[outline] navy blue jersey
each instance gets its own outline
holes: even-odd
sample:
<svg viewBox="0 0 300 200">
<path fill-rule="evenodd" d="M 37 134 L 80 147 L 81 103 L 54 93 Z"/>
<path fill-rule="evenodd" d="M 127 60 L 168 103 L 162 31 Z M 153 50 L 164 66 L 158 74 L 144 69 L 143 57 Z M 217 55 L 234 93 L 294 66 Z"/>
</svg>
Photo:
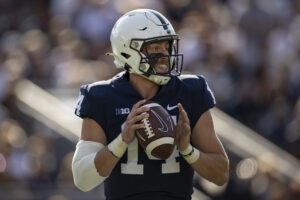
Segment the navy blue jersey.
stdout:
<svg viewBox="0 0 300 200">
<path fill-rule="evenodd" d="M 128 149 L 119 161 L 108 178 L 104 181 L 105 187 L 105 194 L 108 200 L 126 199 L 130 200 L 165 199 L 190 199 L 193 191 L 192 181 L 194 170 L 175 149 L 171 157 L 166 160 L 160 160 L 146 154 L 135 139 L 133 142 L 128 145 Z M 87 85 L 81 86 L 79 99 L 75 114 L 83 118 L 88 117 L 94 119 L 102 127 L 105 132 L 108 144 L 121 133 L 121 126 L 125 121 L 133 105 L 144 98 L 129 84 L 127 72 L 123 72 L 108 81 L 102 81 Z M 192 130 L 201 115 L 206 111 L 215 105 L 215 99 L 204 78 L 200 76 L 188 75 L 184 75 L 177 77 L 172 77 L 168 84 L 162 86 L 158 93 L 151 100 L 160 104 L 168 111 L 176 123 L 179 113 L 179 111 L 176 105 L 180 102 L 186 111 L 190 120 Z"/>
</svg>

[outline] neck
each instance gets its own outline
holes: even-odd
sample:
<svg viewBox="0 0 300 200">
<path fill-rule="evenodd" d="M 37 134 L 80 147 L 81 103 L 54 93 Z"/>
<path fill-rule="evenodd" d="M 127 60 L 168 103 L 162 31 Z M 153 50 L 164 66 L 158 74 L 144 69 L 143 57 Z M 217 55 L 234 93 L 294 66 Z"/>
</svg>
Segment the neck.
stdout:
<svg viewBox="0 0 300 200">
<path fill-rule="evenodd" d="M 132 85 L 139 93 L 144 99 L 150 99 L 155 96 L 159 89 L 159 85 L 158 85 L 147 79 L 141 76 L 136 74 L 130 73 L 129 76 L 129 81 Z"/>
</svg>

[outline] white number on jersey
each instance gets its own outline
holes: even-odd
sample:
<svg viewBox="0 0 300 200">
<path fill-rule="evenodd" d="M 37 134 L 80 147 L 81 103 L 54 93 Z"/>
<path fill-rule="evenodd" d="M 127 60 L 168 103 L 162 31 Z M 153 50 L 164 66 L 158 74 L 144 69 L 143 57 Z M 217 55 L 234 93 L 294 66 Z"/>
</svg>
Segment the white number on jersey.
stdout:
<svg viewBox="0 0 300 200">
<path fill-rule="evenodd" d="M 124 174 L 143 175 L 144 168 L 143 164 L 138 164 L 138 142 L 136 138 L 128 145 L 127 153 L 127 157 L 128 157 L 127 163 L 121 163 L 121 173 Z M 176 147 L 172 154 L 169 158 L 165 160 L 165 163 L 162 163 L 161 169 L 161 173 L 164 174 L 175 173 L 179 173 L 180 171 L 180 166 L 179 162 L 176 162 L 176 157 L 179 157 L 179 153 Z M 159 160 L 159 159 L 147 153 L 148 158 L 152 160 Z M 174 121 L 176 124 L 176 116 L 171 116 Z M 123 129 L 124 123 L 122 126 L 122 131 Z"/>
<path fill-rule="evenodd" d="M 78 100 L 76 108 L 76 115 L 80 115 L 81 104 L 82 104 L 84 97 L 85 96 L 81 94 Z"/>
</svg>

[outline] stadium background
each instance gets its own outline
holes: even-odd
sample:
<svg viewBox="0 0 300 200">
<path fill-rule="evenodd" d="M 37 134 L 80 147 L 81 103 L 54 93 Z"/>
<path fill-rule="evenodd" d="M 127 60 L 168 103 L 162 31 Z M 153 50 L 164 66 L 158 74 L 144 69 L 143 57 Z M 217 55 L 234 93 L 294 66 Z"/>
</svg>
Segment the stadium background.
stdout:
<svg viewBox="0 0 300 200">
<path fill-rule="evenodd" d="M 184 73 L 204 74 L 216 96 L 217 107 L 236 119 L 296 158 L 300 158 L 300 2 L 295 0 L 160 0 L 37 0 L 0 0 L 0 199 L 22 200 L 37 199 L 57 200 L 90 199 L 103 199 L 103 187 L 99 187 L 91 192 L 85 193 L 79 191 L 73 185 L 70 162 L 75 148 L 74 143 L 62 135 L 60 131 L 53 126 L 38 120 L 18 103 L 18 86 L 21 80 L 28 79 L 66 104 L 75 108 L 79 85 L 109 78 L 118 72 L 112 64 L 112 58 L 104 55 L 110 51 L 109 34 L 114 23 L 123 13 L 136 8 L 151 8 L 160 11 L 170 20 L 180 36 L 180 50 L 184 55 Z M 195 185 L 205 195 L 202 199 L 284 200 L 300 200 L 300 186 L 296 179 L 300 174 L 295 174 L 295 179 L 280 180 L 276 171 L 269 167 L 258 167 L 256 158 L 242 158 L 230 150 L 229 154 L 231 165 L 230 180 L 225 187 L 216 187 L 204 182 L 199 177 L 195 179 Z M 59 112 L 54 109 L 48 114 L 58 118 Z"/>
</svg>

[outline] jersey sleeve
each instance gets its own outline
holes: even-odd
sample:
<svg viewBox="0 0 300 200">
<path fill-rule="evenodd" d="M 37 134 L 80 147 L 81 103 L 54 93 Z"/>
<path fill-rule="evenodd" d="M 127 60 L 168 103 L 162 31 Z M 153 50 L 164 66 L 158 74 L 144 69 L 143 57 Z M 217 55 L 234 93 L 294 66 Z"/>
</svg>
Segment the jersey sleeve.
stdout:
<svg viewBox="0 0 300 200">
<path fill-rule="evenodd" d="M 106 121 L 104 117 L 105 115 L 105 108 L 104 101 L 100 98 L 90 94 L 88 85 L 81 86 L 80 93 L 78 100 L 75 111 L 75 114 L 80 117 L 83 118 L 87 117 L 92 119 L 99 123 L 102 128 L 105 129 Z"/>
<path fill-rule="evenodd" d="M 193 91 L 193 100 L 192 98 L 193 105 L 195 109 L 192 110 L 192 116 L 191 123 L 192 127 L 194 127 L 197 121 L 203 113 L 210 109 L 210 108 L 214 107 L 216 103 L 215 98 L 212 91 L 211 90 L 204 77 L 200 76 L 198 76 L 198 78 L 194 86 L 195 91 Z"/>
</svg>

